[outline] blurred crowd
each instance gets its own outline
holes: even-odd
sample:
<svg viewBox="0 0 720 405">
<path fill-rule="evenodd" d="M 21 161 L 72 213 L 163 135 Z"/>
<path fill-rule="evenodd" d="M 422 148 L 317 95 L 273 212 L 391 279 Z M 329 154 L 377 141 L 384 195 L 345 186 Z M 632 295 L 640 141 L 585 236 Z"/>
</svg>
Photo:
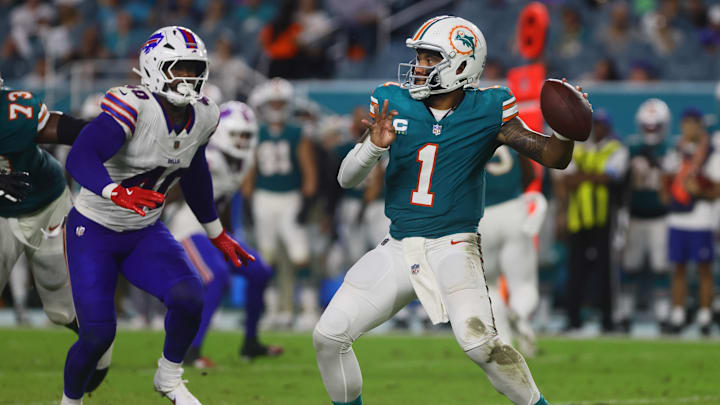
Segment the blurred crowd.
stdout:
<svg viewBox="0 0 720 405">
<path fill-rule="evenodd" d="M 438 2 L 415 9 L 422 0 L 371 0 L 353 1 L 331 0 L 53 0 L 0 0 L 0 33 L 3 39 L 0 66 L 3 76 L 10 79 L 23 79 L 26 88 L 42 85 L 49 69 L 59 69 L 71 62 L 99 59 L 135 59 L 136 51 L 154 29 L 164 25 L 181 25 L 192 29 L 203 38 L 212 55 L 214 73 L 220 71 L 228 84 L 242 76 L 240 61 L 269 77 L 304 78 L 395 78 L 397 63 L 404 62 L 404 41 L 420 20 L 442 13 L 460 15 L 476 23 L 486 37 L 488 45 L 488 65 L 485 76 L 488 81 L 503 78 L 506 70 L 520 61 L 515 42 L 516 19 L 526 2 L 518 0 L 461 0 Z M 673 79 L 678 80 L 713 80 L 720 72 L 720 3 L 714 0 L 638 0 L 618 1 L 596 0 L 546 0 L 551 19 L 546 63 L 552 76 L 593 81 Z"/>
</svg>

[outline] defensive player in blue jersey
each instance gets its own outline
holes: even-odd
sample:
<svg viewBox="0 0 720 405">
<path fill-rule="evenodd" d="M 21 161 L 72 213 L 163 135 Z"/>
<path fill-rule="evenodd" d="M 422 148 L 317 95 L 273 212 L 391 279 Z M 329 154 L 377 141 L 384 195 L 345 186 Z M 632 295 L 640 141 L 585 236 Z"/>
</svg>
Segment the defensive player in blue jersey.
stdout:
<svg viewBox="0 0 720 405">
<path fill-rule="evenodd" d="M 419 299 L 433 323 L 450 322 L 457 341 L 468 356 L 484 370 L 493 386 L 515 404 L 540 405 L 547 403 L 539 391 L 522 356 L 514 349 L 497 338 L 491 306 L 483 273 L 479 238 L 476 232 L 483 210 L 484 167 L 497 147 L 503 143 L 548 167 L 565 168 L 571 160 L 574 143 L 560 135 L 547 136 L 528 129 L 518 117 L 517 102 L 508 88 L 498 87 L 481 90 L 465 86 L 475 82 L 483 70 L 486 54 L 485 40 L 479 29 L 466 19 L 441 15 L 426 21 L 406 44 L 417 52 L 416 58 L 408 64 L 400 64 L 408 70 L 400 74 L 403 84 L 387 84 L 376 88 L 371 98 L 370 134 L 343 159 L 338 178 L 342 187 L 353 187 L 367 175 L 385 151 L 389 151 L 389 162 L 386 173 L 386 215 L 391 219 L 390 234 L 376 248 L 363 256 L 348 272 L 344 282 L 323 314 L 313 333 L 317 360 L 324 384 L 334 404 L 361 404 L 362 375 L 351 344 L 361 335 L 382 323 L 415 298 Z"/>
<path fill-rule="evenodd" d="M 0 181 L 0 292 L 4 289 L 14 265 L 24 253 L 27 258 L 44 311 L 52 322 L 68 327 L 77 333 L 78 329 L 64 258 L 60 224 L 72 205 L 62 167 L 52 155 L 37 146 L 42 143 L 58 143 L 71 145 L 87 122 L 56 112 L 50 112 L 40 100 L 30 92 L 2 87 L 3 82 L 0 76 Z M 111 359 L 111 349 L 108 349 L 85 389 L 89 392 L 96 388 L 106 375 Z"/>
<path fill-rule="evenodd" d="M 220 105 L 220 122 L 206 150 L 206 156 L 213 180 L 215 202 L 220 212 L 227 212 L 233 196 L 240 188 L 247 174 L 254 164 L 254 155 L 257 142 L 258 123 L 251 108 L 242 102 L 232 101 Z M 215 363 L 209 358 L 201 355 L 202 346 L 213 316 L 220 305 L 229 286 L 232 267 L 223 257 L 222 253 L 213 247 L 210 240 L 188 205 L 181 202 L 180 207 L 169 222 L 168 227 L 177 240 L 181 242 L 205 286 L 204 304 L 200 327 L 184 359 L 184 364 L 202 368 L 214 367 Z M 254 252 L 240 241 L 243 248 L 257 259 L 244 267 L 240 273 L 247 280 L 245 292 L 245 332 L 240 354 L 243 358 L 250 359 L 261 356 L 275 356 L 282 353 L 282 348 L 277 346 L 266 346 L 260 343 L 258 337 L 258 324 L 264 308 L 263 294 L 274 271 Z"/>
<path fill-rule="evenodd" d="M 79 340 L 70 348 L 66 359 L 63 404 L 80 404 L 91 372 L 104 352 L 114 340 L 116 328 L 114 293 L 119 273 L 123 274 L 130 282 L 161 300 L 167 306 L 165 343 L 153 381 L 155 389 L 176 405 L 200 405 L 199 401 L 188 391 L 182 378 L 181 363 L 199 327 L 203 305 L 203 285 L 182 247 L 159 220 L 164 204 L 165 192 L 178 181 L 186 201 L 216 247 L 237 266 L 254 260 L 223 229 L 214 206 L 211 176 L 205 156 L 205 148 L 219 121 L 219 108 L 200 93 L 208 76 L 207 52 L 201 39 L 184 27 L 170 26 L 160 29 L 151 35 L 140 51 L 139 64 L 142 85 L 117 87 L 109 90 L 102 101 L 102 113 L 83 129 L 67 158 L 66 168 L 82 188 L 65 224 L 65 243 L 73 297 L 80 328 Z"/>
</svg>

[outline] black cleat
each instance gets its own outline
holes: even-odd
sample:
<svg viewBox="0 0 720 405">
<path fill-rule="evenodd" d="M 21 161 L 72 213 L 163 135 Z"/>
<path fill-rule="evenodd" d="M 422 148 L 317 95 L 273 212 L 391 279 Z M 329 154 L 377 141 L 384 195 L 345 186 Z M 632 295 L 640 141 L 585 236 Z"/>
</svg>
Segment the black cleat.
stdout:
<svg viewBox="0 0 720 405">
<path fill-rule="evenodd" d="M 711 324 L 707 324 L 700 327 L 700 332 L 703 337 L 709 337 L 711 334 Z"/>
<path fill-rule="evenodd" d="M 275 357 L 280 355 L 285 351 L 281 346 L 263 345 L 256 340 L 246 340 L 240 349 L 240 356 L 244 359 L 249 361 L 257 357 Z"/>
</svg>

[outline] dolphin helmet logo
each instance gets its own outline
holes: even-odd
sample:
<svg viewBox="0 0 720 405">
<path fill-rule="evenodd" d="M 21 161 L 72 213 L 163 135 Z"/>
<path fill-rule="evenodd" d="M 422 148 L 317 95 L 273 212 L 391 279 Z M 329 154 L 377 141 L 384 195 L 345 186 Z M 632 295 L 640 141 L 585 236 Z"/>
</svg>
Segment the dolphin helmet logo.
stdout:
<svg viewBox="0 0 720 405">
<path fill-rule="evenodd" d="M 462 26 L 456 26 L 451 31 L 451 45 L 460 55 L 468 55 L 475 60 L 475 50 L 477 41 L 476 37 L 468 27 Z"/>
</svg>

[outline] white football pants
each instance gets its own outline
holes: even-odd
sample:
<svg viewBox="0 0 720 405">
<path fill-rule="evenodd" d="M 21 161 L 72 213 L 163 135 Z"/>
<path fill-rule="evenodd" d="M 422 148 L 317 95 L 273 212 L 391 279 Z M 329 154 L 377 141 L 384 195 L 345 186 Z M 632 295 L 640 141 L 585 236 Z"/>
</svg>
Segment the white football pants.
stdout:
<svg viewBox="0 0 720 405">
<path fill-rule="evenodd" d="M 307 264 L 309 257 L 309 242 L 305 227 L 297 222 L 297 216 L 302 206 L 302 197 L 299 191 L 281 192 L 274 192 L 263 190 L 255 190 L 252 201 L 252 207 L 255 224 L 254 228 L 259 251 L 265 260 L 272 265 L 275 263 L 277 256 L 276 252 L 278 241 L 282 240 L 290 259 L 294 265 L 302 265 Z"/>
<path fill-rule="evenodd" d="M 364 333 L 383 323 L 416 297 L 410 277 L 414 266 L 405 260 L 402 242 L 388 237 L 378 246 L 366 254 L 349 270 L 342 285 L 323 314 L 315 329 L 313 336 L 318 364 L 324 384 L 333 402 L 349 402 L 355 400 L 361 393 L 362 377 L 358 362 L 352 349 L 352 343 Z M 451 235 L 435 239 L 425 239 L 425 258 L 433 273 L 438 291 L 450 321 L 457 341 L 470 358 L 484 370 L 494 387 L 516 404 L 533 405 L 541 396 L 522 356 L 510 346 L 502 343 L 497 337 L 487 288 L 482 269 L 482 262 L 477 235 L 468 233 Z"/>
<path fill-rule="evenodd" d="M 66 325 L 75 319 L 75 311 L 64 257 L 62 231 L 62 222 L 73 205 L 67 187 L 62 195 L 42 209 L 18 218 L 0 218 L 0 292 L 4 289 L 14 266 L 23 252 L 25 253 L 46 315 L 55 324 Z"/>
</svg>

